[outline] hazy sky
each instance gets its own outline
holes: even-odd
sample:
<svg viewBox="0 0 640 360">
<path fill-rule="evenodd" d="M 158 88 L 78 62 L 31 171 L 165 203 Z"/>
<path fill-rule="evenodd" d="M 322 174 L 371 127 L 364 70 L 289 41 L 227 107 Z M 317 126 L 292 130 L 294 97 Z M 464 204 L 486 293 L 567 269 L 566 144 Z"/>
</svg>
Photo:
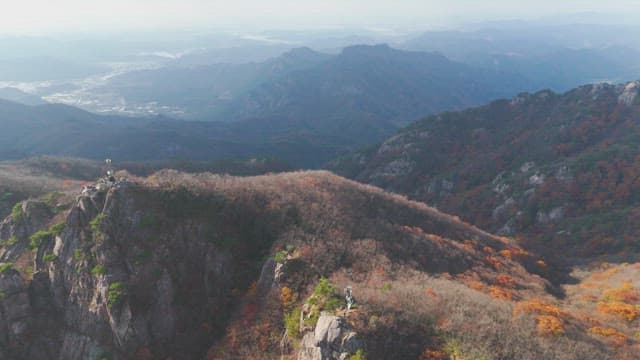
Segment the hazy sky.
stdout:
<svg viewBox="0 0 640 360">
<path fill-rule="evenodd" d="M 204 26 L 212 27 L 291 28 L 303 28 L 352 25 L 357 26 L 399 25 L 431 22 L 441 24 L 464 20 L 487 20 L 511 18 L 532 18 L 566 13 L 593 12 L 640 14 L 640 1 L 636 0 L 420 0 L 0 0 L 0 32 L 37 32 L 63 29 L 74 30 L 155 28 L 194 27 Z"/>
</svg>

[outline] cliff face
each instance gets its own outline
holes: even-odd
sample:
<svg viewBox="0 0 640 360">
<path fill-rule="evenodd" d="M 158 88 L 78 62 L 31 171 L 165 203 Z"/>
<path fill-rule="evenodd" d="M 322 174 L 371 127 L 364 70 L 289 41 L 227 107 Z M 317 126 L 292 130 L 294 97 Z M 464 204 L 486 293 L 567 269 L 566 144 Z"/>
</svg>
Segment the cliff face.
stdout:
<svg viewBox="0 0 640 360">
<path fill-rule="evenodd" d="M 45 204 L 26 202 L 22 215 L 4 220 L 0 229 L 3 238 L 14 239 L 12 245 L 3 247 L 2 261 L 15 268 L 31 246 L 35 255 L 33 278 L 26 284 L 18 272 L 8 267 L 0 277 L 3 329 L 0 339 L 12 358 L 77 359 L 130 356 L 134 354 L 176 354 L 176 358 L 195 358 L 206 352 L 212 338 L 223 329 L 232 308 L 231 295 L 235 288 L 245 286 L 249 274 L 255 276 L 255 269 L 245 268 L 242 261 L 233 261 L 235 254 L 245 253 L 247 249 L 224 248 L 213 240 L 217 235 L 211 222 L 203 220 L 219 203 L 204 201 L 200 210 L 182 191 L 155 191 L 124 181 L 108 189 L 83 192 L 70 210 L 56 217 L 65 225 L 51 226 L 58 231 L 44 230 L 54 215 Z M 250 253 L 242 259 L 252 260 Z"/>
</svg>

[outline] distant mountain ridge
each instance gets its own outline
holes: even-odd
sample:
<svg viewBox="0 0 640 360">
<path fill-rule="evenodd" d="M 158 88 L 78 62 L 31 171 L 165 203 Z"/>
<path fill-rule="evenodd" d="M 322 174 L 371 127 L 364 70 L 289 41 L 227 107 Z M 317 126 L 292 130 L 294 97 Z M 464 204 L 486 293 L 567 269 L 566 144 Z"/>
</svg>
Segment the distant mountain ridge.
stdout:
<svg viewBox="0 0 640 360">
<path fill-rule="evenodd" d="M 636 27 L 577 24 L 562 26 L 515 24 L 511 27 L 488 27 L 463 31 L 430 31 L 397 45 L 402 49 L 418 51 L 432 51 L 440 53 L 455 61 L 489 70 L 517 73 L 532 82 L 537 89 L 549 88 L 555 91 L 564 92 L 581 85 L 603 81 L 614 82 L 621 82 L 640 77 L 640 67 L 635 60 L 640 52 L 640 43 L 635 40 L 640 32 L 640 28 Z"/>
<path fill-rule="evenodd" d="M 139 101 L 157 101 L 170 107 L 192 106 L 207 114 L 206 119 L 223 121 L 182 121 L 161 117 L 138 119 L 115 116 L 104 117 L 61 105 L 47 105 L 30 108 L 3 103 L 0 121 L 5 121 L 9 130 L 0 135 L 0 155 L 4 158 L 19 158 L 45 154 L 95 158 L 114 157 L 126 160 L 186 159 L 202 161 L 221 159 L 243 160 L 254 157 L 271 157 L 280 159 L 298 167 L 317 167 L 347 151 L 378 142 L 396 131 L 399 126 L 426 114 L 475 105 L 503 96 L 510 96 L 526 86 L 518 77 L 507 74 L 495 74 L 452 62 L 439 55 L 395 50 L 385 45 L 349 47 L 337 56 L 321 54 L 306 48 L 295 49 L 275 59 L 262 63 L 189 68 L 168 68 L 135 72 L 114 78 L 110 84 Z"/>
<path fill-rule="evenodd" d="M 0 88 L 0 99 L 11 101 L 19 103 L 26 105 L 39 105 L 46 104 L 46 101 L 39 97 L 22 91 L 18 89 L 10 87 L 6 87 L 4 88 Z"/>
<path fill-rule="evenodd" d="M 532 88 L 527 81 L 514 73 L 480 70 L 451 61 L 437 54 L 407 52 L 393 49 L 386 45 L 359 45 L 345 48 L 340 55 L 321 54 L 307 48 L 294 49 L 281 56 L 265 62 L 234 65 L 224 64 L 186 68 L 164 68 L 126 74 L 116 77 L 101 90 L 123 96 L 126 101 L 156 102 L 184 110 L 187 118 L 203 120 L 235 121 L 252 118 L 278 116 L 302 118 L 314 117 L 344 120 L 356 117 L 360 120 L 374 118 L 379 122 L 389 120 L 405 123 L 426 114 L 476 105 Z"/>
<path fill-rule="evenodd" d="M 488 230 L 511 236 L 520 236 L 539 251 L 553 253 L 560 249 L 573 249 L 572 255 L 590 255 L 623 251 L 638 252 L 640 247 L 634 239 L 640 232 L 640 224 L 635 219 L 640 210 L 640 173 L 638 147 L 640 143 L 640 95 L 640 81 L 617 85 L 601 84 L 584 86 L 560 95 L 547 90 L 531 94 L 522 94 L 510 100 L 500 100 L 485 106 L 460 112 L 450 112 L 426 118 L 406 128 L 380 145 L 336 161 L 331 168 L 356 180 L 374 184 L 389 190 L 406 194 L 451 213 L 458 214 L 468 221 Z"/>
</svg>

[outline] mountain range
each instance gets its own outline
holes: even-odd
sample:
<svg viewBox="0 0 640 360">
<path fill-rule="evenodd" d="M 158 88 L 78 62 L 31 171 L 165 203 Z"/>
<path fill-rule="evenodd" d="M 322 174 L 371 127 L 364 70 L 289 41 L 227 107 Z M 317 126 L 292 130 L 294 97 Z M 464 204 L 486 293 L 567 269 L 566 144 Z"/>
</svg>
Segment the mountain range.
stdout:
<svg viewBox="0 0 640 360">
<path fill-rule="evenodd" d="M 451 61 L 437 54 L 401 51 L 385 45 L 369 46 L 362 45 L 347 47 L 338 55 L 321 54 L 306 48 L 294 49 L 274 59 L 259 63 L 235 64 L 223 64 L 193 67 L 171 67 L 124 74 L 115 77 L 97 91 L 135 103 L 155 103 L 175 109 L 172 114 L 192 119 L 230 121 L 276 116 L 300 120 L 309 118 L 326 122 L 346 121 L 382 123 L 406 123 L 421 115 L 481 104 L 492 99 L 510 95 L 529 88 L 529 83 L 513 73 L 482 70 Z"/>
</svg>

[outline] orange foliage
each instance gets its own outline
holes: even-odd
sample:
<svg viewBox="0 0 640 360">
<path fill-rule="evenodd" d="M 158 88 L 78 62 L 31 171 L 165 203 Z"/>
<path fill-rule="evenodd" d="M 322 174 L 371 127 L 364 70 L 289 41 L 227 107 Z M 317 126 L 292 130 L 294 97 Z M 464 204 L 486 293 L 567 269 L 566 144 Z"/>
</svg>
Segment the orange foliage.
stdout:
<svg viewBox="0 0 640 360">
<path fill-rule="evenodd" d="M 564 324 L 562 320 L 555 316 L 549 315 L 540 315 L 536 317 L 537 328 L 538 335 L 549 336 L 559 336 L 565 333 Z"/>
<path fill-rule="evenodd" d="M 484 252 L 489 253 L 494 253 L 495 251 L 495 249 L 489 246 L 484 246 L 483 249 Z"/>
<path fill-rule="evenodd" d="M 600 323 L 598 320 L 586 314 L 580 313 L 578 313 L 573 315 L 575 318 L 585 323 L 587 323 L 593 325 L 599 325 Z"/>
<path fill-rule="evenodd" d="M 502 265 L 501 260 L 493 256 L 486 256 L 485 259 L 488 263 L 491 266 L 495 269 L 499 269 Z"/>
<path fill-rule="evenodd" d="M 467 285 L 471 288 L 478 291 L 483 290 L 485 286 L 482 282 L 474 280 L 472 280 L 468 282 Z"/>
<path fill-rule="evenodd" d="M 633 321 L 640 313 L 636 307 L 632 305 L 619 302 L 598 302 L 598 310 L 599 312 L 616 316 L 626 319 L 628 321 Z"/>
<path fill-rule="evenodd" d="M 493 297 L 498 299 L 511 300 L 514 298 L 514 294 L 510 291 L 496 286 L 491 286 L 489 289 L 489 294 Z"/>
<path fill-rule="evenodd" d="M 606 301 L 612 301 L 628 303 L 637 303 L 640 299 L 640 292 L 632 286 L 631 282 L 625 282 L 624 284 L 617 288 L 607 290 L 603 292 L 603 299 Z"/>
<path fill-rule="evenodd" d="M 512 249 L 506 249 L 499 251 L 499 254 L 503 257 L 507 259 L 511 260 L 515 258 L 520 258 L 525 257 L 529 255 L 529 253 L 522 249 L 514 248 Z"/>
<path fill-rule="evenodd" d="M 432 288 L 427 288 L 426 290 L 425 288 L 425 292 L 428 296 L 436 298 L 438 296 L 434 289 Z"/>
<path fill-rule="evenodd" d="M 282 304 L 284 308 L 289 308 L 294 304 L 297 299 L 297 294 L 293 293 L 293 292 L 290 288 L 285 286 L 285 287 L 281 288 L 280 293 L 280 299 Z"/>
<path fill-rule="evenodd" d="M 516 286 L 516 282 L 514 278 L 508 275 L 497 275 L 495 279 L 496 285 L 506 288 L 515 288 Z"/>
<path fill-rule="evenodd" d="M 474 251 L 475 250 L 474 246 L 474 242 L 470 241 L 472 240 L 467 240 L 463 242 L 463 247 L 470 251 Z"/>
<path fill-rule="evenodd" d="M 524 313 L 529 314 L 535 314 L 551 316 L 556 317 L 560 317 L 566 315 L 558 307 L 547 303 L 541 300 L 530 300 L 528 301 L 522 301 L 518 303 L 514 309 L 514 316 Z"/>
<path fill-rule="evenodd" d="M 588 330 L 589 333 L 609 338 L 615 346 L 623 346 L 627 343 L 627 338 L 624 334 L 617 330 L 612 328 L 597 327 L 593 327 Z"/>
<path fill-rule="evenodd" d="M 503 250 L 500 250 L 499 253 L 502 257 L 509 259 L 512 259 L 513 255 L 513 252 L 511 250 L 507 249 Z"/>
</svg>

